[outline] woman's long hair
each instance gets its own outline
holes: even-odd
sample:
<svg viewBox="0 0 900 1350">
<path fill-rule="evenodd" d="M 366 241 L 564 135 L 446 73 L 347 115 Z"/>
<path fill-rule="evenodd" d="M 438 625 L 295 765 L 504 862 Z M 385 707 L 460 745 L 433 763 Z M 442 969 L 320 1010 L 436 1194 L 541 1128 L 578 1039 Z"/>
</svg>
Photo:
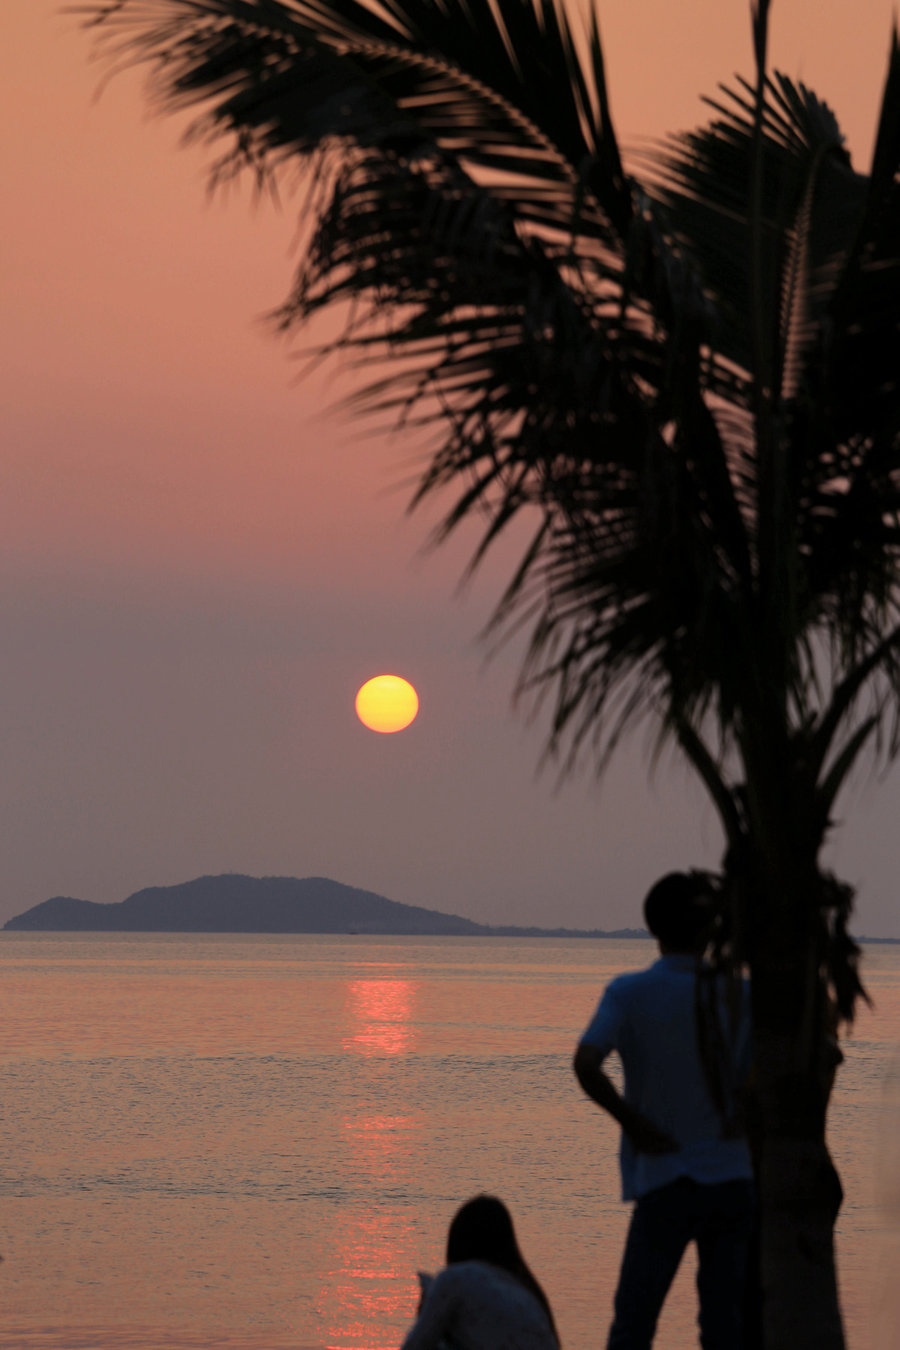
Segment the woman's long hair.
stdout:
<svg viewBox="0 0 900 1350">
<path fill-rule="evenodd" d="M 523 1258 L 516 1239 L 512 1218 L 507 1208 L 500 1199 L 488 1195 L 478 1195 L 459 1208 L 451 1223 L 447 1237 L 446 1265 L 472 1260 L 482 1261 L 506 1271 L 533 1294 L 544 1309 L 556 1339 L 559 1340 L 550 1304 L 542 1288 Z"/>
</svg>

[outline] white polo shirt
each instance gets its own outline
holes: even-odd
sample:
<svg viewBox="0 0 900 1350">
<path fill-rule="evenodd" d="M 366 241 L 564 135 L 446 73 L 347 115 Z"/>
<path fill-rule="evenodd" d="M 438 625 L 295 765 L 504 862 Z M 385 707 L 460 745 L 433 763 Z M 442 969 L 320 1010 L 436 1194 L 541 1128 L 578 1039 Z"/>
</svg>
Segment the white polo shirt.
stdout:
<svg viewBox="0 0 900 1350">
<path fill-rule="evenodd" d="M 705 1184 L 752 1178 L 751 1160 L 745 1138 L 723 1138 L 723 1122 L 710 1094 L 697 1043 L 695 994 L 696 964 L 693 955 L 664 955 L 646 970 L 617 977 L 609 984 L 581 1041 L 605 1055 L 616 1050 L 624 1069 L 624 1100 L 680 1144 L 674 1153 L 655 1155 L 636 1152 L 623 1132 L 620 1149 L 623 1200 L 635 1199 L 684 1175 Z M 729 1069 L 734 1089 L 743 1084 L 749 1074 L 751 1054 L 749 988 L 745 981 Z M 720 1013 L 724 1044 L 730 1044 L 723 998 Z"/>
</svg>

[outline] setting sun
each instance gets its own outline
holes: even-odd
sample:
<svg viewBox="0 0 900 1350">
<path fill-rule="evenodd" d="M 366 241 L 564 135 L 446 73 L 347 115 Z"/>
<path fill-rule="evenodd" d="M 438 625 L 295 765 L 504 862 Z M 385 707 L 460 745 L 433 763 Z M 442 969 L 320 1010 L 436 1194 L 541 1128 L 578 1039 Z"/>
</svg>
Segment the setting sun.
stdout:
<svg viewBox="0 0 900 1350">
<path fill-rule="evenodd" d="M 355 708 L 360 721 L 370 729 L 383 733 L 397 732 L 409 726 L 418 714 L 419 701 L 416 689 L 406 680 L 396 675 L 379 675 L 365 682 L 356 695 Z"/>
</svg>

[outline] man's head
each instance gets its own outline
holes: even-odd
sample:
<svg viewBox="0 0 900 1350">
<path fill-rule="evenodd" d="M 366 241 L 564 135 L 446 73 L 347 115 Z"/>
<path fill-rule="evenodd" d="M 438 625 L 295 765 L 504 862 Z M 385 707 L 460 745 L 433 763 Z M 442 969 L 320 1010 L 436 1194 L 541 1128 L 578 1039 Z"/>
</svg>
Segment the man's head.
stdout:
<svg viewBox="0 0 900 1350">
<path fill-rule="evenodd" d="M 646 926 L 664 951 L 690 953 L 703 950 L 715 913 L 715 901 L 708 879 L 701 873 L 672 872 L 664 876 L 652 886 L 644 901 L 644 914 Z"/>
</svg>

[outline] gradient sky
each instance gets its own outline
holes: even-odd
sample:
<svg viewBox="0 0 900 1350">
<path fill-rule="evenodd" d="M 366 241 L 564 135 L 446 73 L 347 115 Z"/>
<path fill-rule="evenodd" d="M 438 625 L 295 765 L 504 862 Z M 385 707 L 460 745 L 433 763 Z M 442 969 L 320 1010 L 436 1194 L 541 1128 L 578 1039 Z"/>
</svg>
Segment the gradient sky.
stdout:
<svg viewBox="0 0 900 1350">
<path fill-rule="evenodd" d="M 432 515 L 406 517 L 404 488 L 420 447 L 407 439 L 372 436 L 328 407 L 353 383 L 331 367 L 304 380 L 261 319 L 284 296 L 290 276 L 293 206 L 253 205 L 249 188 L 209 202 L 201 150 L 179 150 L 180 125 L 149 116 L 138 73 L 121 74 L 95 99 L 101 76 L 85 36 L 54 0 L 5 0 L 0 58 L 0 164 L 4 183 L 0 387 L 3 433 L 0 551 L 0 734 L 2 738 L 0 921 L 56 893 L 112 902 L 139 888 L 217 872 L 330 877 L 405 901 L 496 922 L 615 927 L 638 924 L 640 897 L 657 874 L 672 867 L 717 864 L 721 840 L 715 818 L 687 773 L 670 755 L 651 771 L 648 734 L 633 735 L 599 788 L 586 773 L 557 788 L 553 769 L 538 772 L 543 730 L 510 711 L 517 652 L 504 651 L 489 663 L 476 639 L 515 553 L 505 549 L 464 595 L 456 590 L 470 538 L 432 556 L 421 551 Z M 703 120 L 698 95 L 750 66 L 748 5 L 743 0 L 600 0 L 615 119 L 624 143 Z M 816 88 L 836 108 L 857 166 L 867 168 L 892 19 L 892 0 L 774 0 L 772 63 Z M 857 932 L 900 937 L 896 889 L 900 771 L 883 778 L 864 770 L 845 796 L 832 861 L 859 888 Z M 364 730 L 352 711 L 357 686 L 382 670 L 406 675 L 420 691 L 421 714 L 409 731 L 386 737 Z"/>
</svg>

